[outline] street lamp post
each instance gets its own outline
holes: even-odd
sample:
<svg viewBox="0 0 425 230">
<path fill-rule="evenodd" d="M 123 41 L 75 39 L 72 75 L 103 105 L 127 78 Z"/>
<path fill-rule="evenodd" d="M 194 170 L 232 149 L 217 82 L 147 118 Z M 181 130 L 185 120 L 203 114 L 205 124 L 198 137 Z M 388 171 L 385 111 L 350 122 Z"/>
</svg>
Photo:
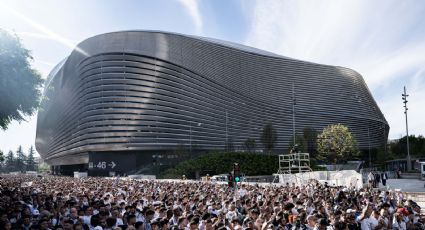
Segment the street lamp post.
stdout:
<svg viewBox="0 0 425 230">
<path fill-rule="evenodd" d="M 225 115 L 225 139 L 226 137 L 225 144 L 225 149 L 226 153 L 228 151 L 228 147 L 229 143 L 228 142 L 228 112 L 226 108 Z"/>
<path fill-rule="evenodd" d="M 295 122 L 295 107 L 296 103 L 295 94 L 294 83 L 292 83 L 292 111 L 293 117 L 292 115 L 293 120 L 292 118 L 293 122 L 292 120 L 293 126 L 293 146 L 297 145 L 296 144 L 296 139 Z"/>
<path fill-rule="evenodd" d="M 384 144 L 384 155 L 387 156 L 387 143 L 386 132 L 386 128 L 384 123 L 383 126 L 383 130 Z"/>
<path fill-rule="evenodd" d="M 407 97 L 409 96 L 406 91 L 406 87 L 404 85 L 404 93 L 402 94 L 403 104 L 404 102 L 404 106 L 405 112 L 404 110 L 405 116 L 406 127 L 406 131 L 407 149 L 407 170 L 410 171 L 412 169 L 411 162 L 409 146 L 409 137 L 408 128 L 408 124 L 407 109 L 408 111 L 407 104 Z"/>
<path fill-rule="evenodd" d="M 368 148 L 369 162 L 369 167 L 371 168 L 372 167 L 371 160 L 370 144 L 370 129 L 368 126 Z"/>
<path fill-rule="evenodd" d="M 192 122 L 194 121 L 190 121 L 190 155 L 192 155 Z M 203 123 L 198 123 L 197 127 L 198 126 L 199 128 L 202 124 Z"/>
</svg>

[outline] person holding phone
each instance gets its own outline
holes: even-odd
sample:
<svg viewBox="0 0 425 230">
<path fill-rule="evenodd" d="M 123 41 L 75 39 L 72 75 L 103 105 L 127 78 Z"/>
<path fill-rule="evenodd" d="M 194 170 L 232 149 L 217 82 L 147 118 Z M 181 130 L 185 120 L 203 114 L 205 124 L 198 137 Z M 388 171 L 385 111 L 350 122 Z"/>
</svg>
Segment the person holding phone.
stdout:
<svg viewBox="0 0 425 230">
<path fill-rule="evenodd" d="M 372 209 L 368 201 L 366 205 L 363 209 L 361 214 L 358 218 L 359 223 L 360 221 L 361 229 L 364 230 L 373 230 L 372 224 L 373 225 L 371 218 L 370 217 L 370 216 L 372 212 Z"/>
</svg>

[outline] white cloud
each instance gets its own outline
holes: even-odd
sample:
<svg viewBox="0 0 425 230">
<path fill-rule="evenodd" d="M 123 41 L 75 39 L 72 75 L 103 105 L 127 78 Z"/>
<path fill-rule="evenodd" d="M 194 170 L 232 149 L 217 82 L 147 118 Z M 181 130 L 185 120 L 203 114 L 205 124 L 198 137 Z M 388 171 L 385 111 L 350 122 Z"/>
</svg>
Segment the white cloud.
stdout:
<svg viewBox="0 0 425 230">
<path fill-rule="evenodd" d="M 203 23 L 199 7 L 198 1 L 196 0 L 178 0 L 183 6 L 189 14 L 191 17 L 195 25 L 197 33 L 203 32 L 202 31 L 202 29 Z"/>
<path fill-rule="evenodd" d="M 21 31 L 19 32 L 11 31 L 15 33 L 20 37 L 28 38 L 43 39 L 52 40 L 56 40 L 56 38 L 44 33 L 40 33 L 26 32 Z M 77 44 L 80 42 L 76 40 L 66 39 L 67 40 L 72 44 Z M 73 45 L 72 47 L 68 46 L 68 48 L 73 48 Z"/>
<path fill-rule="evenodd" d="M 86 56 L 88 56 L 88 55 L 85 51 L 78 47 L 75 43 L 70 40 L 51 30 L 51 29 L 44 25 L 39 23 L 33 19 L 20 12 L 16 10 L 4 3 L 0 6 L 5 10 L 10 13 L 18 19 L 24 22 L 41 33 L 24 33 L 24 35 L 31 36 L 37 36 L 38 38 L 47 37 L 60 43 L 68 47 L 69 48 L 74 49 L 82 54 Z"/>
<path fill-rule="evenodd" d="M 412 134 L 425 134 L 425 125 L 420 116 L 425 113 L 425 105 L 423 100 L 425 93 L 424 81 L 425 75 L 424 65 L 425 61 L 425 31 L 421 25 L 425 24 L 423 16 L 425 5 L 420 2 L 378 1 L 361 1 L 357 0 L 337 1 L 288 1 L 258 0 L 254 2 L 250 32 L 247 37 L 246 44 L 290 57 L 319 63 L 349 67 L 359 72 L 363 76 L 391 127 L 390 138 L 396 138 L 405 133 L 405 129 L 401 98 L 401 91 L 404 84 L 408 87 L 411 97 L 409 115 L 409 124 Z"/>
</svg>

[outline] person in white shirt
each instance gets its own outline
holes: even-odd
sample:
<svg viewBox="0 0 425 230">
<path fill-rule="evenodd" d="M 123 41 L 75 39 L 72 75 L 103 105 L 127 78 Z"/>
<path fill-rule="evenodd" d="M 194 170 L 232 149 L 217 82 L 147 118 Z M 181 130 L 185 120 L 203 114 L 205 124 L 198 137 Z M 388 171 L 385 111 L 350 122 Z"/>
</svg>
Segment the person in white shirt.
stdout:
<svg viewBox="0 0 425 230">
<path fill-rule="evenodd" d="M 229 210 L 226 215 L 226 219 L 230 221 L 234 219 L 236 217 L 238 217 L 238 214 L 234 204 L 231 204 Z"/>
<path fill-rule="evenodd" d="M 388 211 L 383 208 L 380 211 L 380 215 L 378 219 L 378 221 L 380 228 L 377 229 L 382 229 L 382 230 L 386 229 L 390 229 L 391 227 L 389 219 Z"/>
<path fill-rule="evenodd" d="M 93 214 L 93 207 L 88 207 L 85 211 L 85 212 L 84 216 L 80 217 L 80 219 L 82 219 L 84 224 L 89 225 L 90 223 L 90 219 Z"/>
<path fill-rule="evenodd" d="M 315 227 L 317 223 L 317 217 L 316 217 L 313 215 L 309 215 L 308 217 L 307 215 L 306 221 L 307 219 L 307 224 L 305 225 L 308 230 L 313 230 Z"/>
<path fill-rule="evenodd" d="M 373 230 L 372 225 L 372 221 L 370 217 L 372 210 L 370 206 L 369 207 L 369 203 L 363 210 L 360 216 L 359 216 L 357 221 L 360 222 L 361 228 L 363 230 Z"/>
<path fill-rule="evenodd" d="M 122 225 L 124 224 L 120 214 L 119 215 L 119 211 L 118 210 L 114 210 L 111 212 L 111 216 L 116 219 L 116 223 L 114 227 L 118 227 L 116 226 Z"/>
<path fill-rule="evenodd" d="M 181 215 L 181 211 L 179 207 L 177 206 L 176 205 L 173 209 L 173 215 L 169 222 L 170 222 L 170 225 L 176 225 L 180 224 L 178 222 L 179 218 Z"/>
<path fill-rule="evenodd" d="M 372 172 L 369 173 L 367 179 L 368 177 L 369 188 L 373 188 L 373 184 L 375 180 L 375 178 Z"/>
<path fill-rule="evenodd" d="M 395 230 L 407 230 L 407 227 L 405 221 L 404 223 L 404 219 L 403 214 L 397 212 L 397 213 L 394 214 L 392 226 L 393 226 L 392 229 Z"/>
<path fill-rule="evenodd" d="M 364 218 L 360 221 L 361 227 L 362 230 L 373 230 L 372 225 L 372 221 L 370 217 L 366 217 Z"/>
<path fill-rule="evenodd" d="M 370 229 L 374 230 L 375 228 L 376 230 L 379 224 L 379 215 L 378 211 L 374 210 L 369 218 L 370 228 Z M 378 229 L 380 229 L 379 227 Z"/>
</svg>

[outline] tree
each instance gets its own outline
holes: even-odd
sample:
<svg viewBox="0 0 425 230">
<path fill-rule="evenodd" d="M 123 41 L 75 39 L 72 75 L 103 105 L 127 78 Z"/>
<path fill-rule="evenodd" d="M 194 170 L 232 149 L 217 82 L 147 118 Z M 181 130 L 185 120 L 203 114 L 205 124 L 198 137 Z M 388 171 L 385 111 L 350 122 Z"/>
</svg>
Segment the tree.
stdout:
<svg viewBox="0 0 425 230">
<path fill-rule="evenodd" d="M 248 152 L 255 152 L 256 146 L 256 144 L 255 139 L 249 138 L 244 142 L 244 149 Z"/>
<path fill-rule="evenodd" d="M 6 157 L 6 169 L 8 172 L 13 171 L 14 171 L 15 167 L 15 160 L 14 155 L 12 151 L 9 151 L 7 156 Z"/>
<path fill-rule="evenodd" d="M 20 40 L 16 35 L 12 35 L 5 31 L 0 29 L 0 112 L 0 128 L 5 130 L 12 120 L 15 120 L 19 122 L 23 121 L 25 116 L 30 116 L 35 113 L 40 103 L 41 95 L 41 88 L 43 84 L 43 80 L 40 74 L 32 68 L 30 62 L 32 58 L 30 51 L 24 48 Z"/>
<path fill-rule="evenodd" d="M 210 152 L 210 153 L 180 163 L 173 167 L 161 172 L 160 178 L 181 178 L 182 174 L 189 178 L 196 178 L 197 171 L 204 175 L 207 173 L 211 175 L 222 174 L 226 174 L 232 170 L 232 166 L 235 161 L 240 163 L 240 172 L 247 175 L 270 175 L 273 173 L 277 172 L 278 166 L 278 155 L 268 155 L 251 153 L 229 152 Z"/>
<path fill-rule="evenodd" d="M 313 157 L 316 155 L 317 147 L 317 132 L 314 128 L 310 127 L 305 127 L 303 130 L 304 149 L 306 152 L 310 153 L 310 156 Z"/>
<path fill-rule="evenodd" d="M 36 167 L 36 164 L 34 156 L 35 152 L 33 146 L 31 146 L 29 150 L 28 156 L 26 160 L 27 170 L 30 171 L 35 171 Z"/>
<path fill-rule="evenodd" d="M 315 156 L 317 146 L 316 145 L 317 135 L 317 131 L 311 127 L 305 127 L 302 134 L 296 134 L 296 143 L 298 146 L 298 150 L 302 152 L 310 153 L 310 156 L 313 157 Z M 288 152 L 293 148 L 294 142 L 293 137 L 291 136 L 288 147 Z"/>
<path fill-rule="evenodd" d="M 50 171 L 50 167 L 49 165 L 45 163 L 41 163 L 37 168 L 37 172 L 42 173 L 46 173 Z"/>
<path fill-rule="evenodd" d="M 328 161 L 334 164 L 341 162 L 354 156 L 357 156 L 359 152 L 357 145 L 357 143 L 355 139 L 349 130 L 348 127 L 341 124 L 333 124 L 335 125 L 330 125 L 324 128 L 323 132 L 318 135 L 317 140 L 317 144 L 318 158 L 322 160 Z"/>
<path fill-rule="evenodd" d="M 17 155 L 15 163 L 16 167 L 16 170 L 18 170 L 22 172 L 26 171 L 26 166 L 25 161 L 26 163 L 26 157 L 23 151 L 21 146 L 19 146 L 17 151 L 16 153 Z"/>
<path fill-rule="evenodd" d="M 233 163 L 237 162 L 240 166 L 240 172 L 243 174 L 252 176 L 259 175 L 271 175 L 278 171 L 279 164 L 278 155 L 269 155 L 253 153 L 249 153 L 233 152 L 235 153 L 216 151 L 212 151 L 207 154 L 185 161 L 181 162 L 176 165 L 160 172 L 159 178 L 181 178 L 183 174 L 188 178 L 196 178 L 196 172 L 200 172 L 202 175 L 211 174 L 209 175 L 228 174 L 232 169 Z M 319 167 L 312 162 L 311 166 L 313 170 L 323 170 L 323 168 Z"/>
<path fill-rule="evenodd" d="M 273 125 L 269 123 L 269 124 L 264 125 L 262 132 L 261 139 L 261 141 L 264 146 L 264 147 L 269 154 L 270 154 L 274 146 L 277 139 L 277 135 L 276 130 L 271 126 Z"/>
<path fill-rule="evenodd" d="M 408 137 L 404 136 L 399 139 L 393 140 L 389 143 L 389 151 L 393 156 L 391 157 L 398 158 L 404 158 L 407 154 L 407 138 Z M 421 157 L 425 152 L 425 138 L 421 135 L 420 134 L 417 138 L 415 135 L 409 135 L 409 143 L 410 153 L 412 156 Z"/>
<path fill-rule="evenodd" d="M 295 145 L 297 145 L 297 148 L 299 152 L 305 152 L 305 148 L 304 143 L 305 142 L 303 136 L 301 135 L 296 134 L 295 136 Z M 294 146 L 294 137 L 292 136 L 291 136 L 288 143 L 287 151 L 289 154 Z"/>
<path fill-rule="evenodd" d="M 5 159 L 4 156 L 3 152 L 0 150 L 0 172 L 2 172 L 5 168 L 3 163 Z"/>
</svg>

